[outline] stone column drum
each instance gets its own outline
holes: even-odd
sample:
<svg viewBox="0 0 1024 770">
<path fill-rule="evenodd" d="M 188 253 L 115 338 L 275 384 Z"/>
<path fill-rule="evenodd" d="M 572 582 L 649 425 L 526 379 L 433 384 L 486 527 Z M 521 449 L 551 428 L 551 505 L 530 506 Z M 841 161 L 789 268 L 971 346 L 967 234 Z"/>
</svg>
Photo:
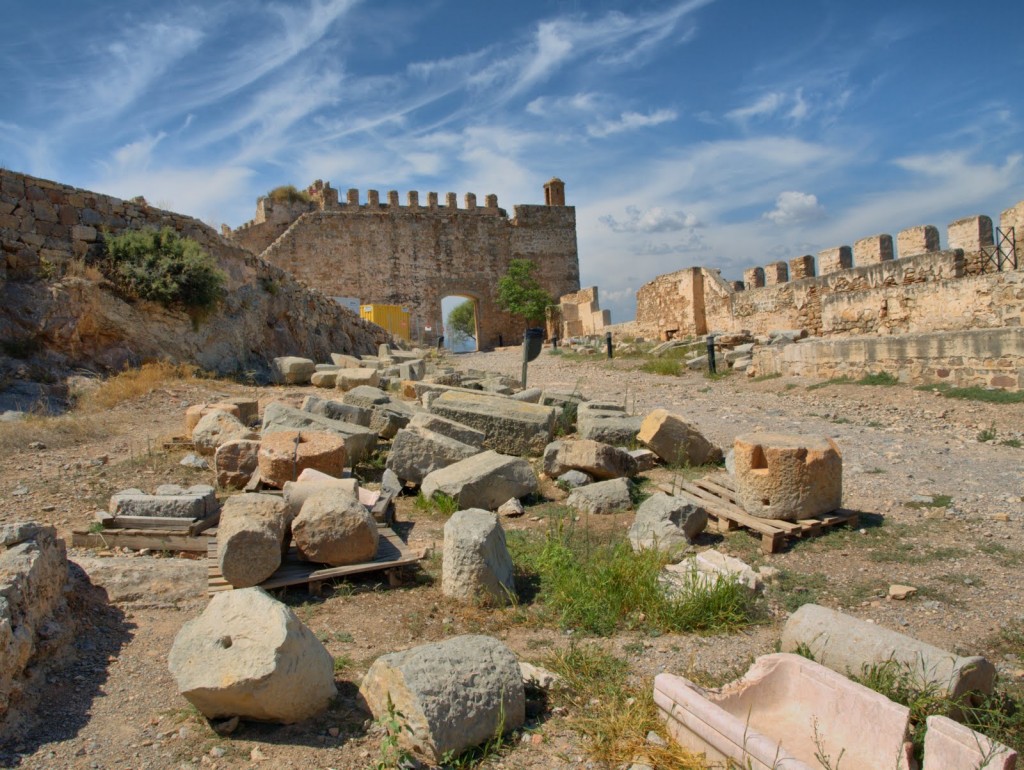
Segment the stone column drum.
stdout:
<svg viewBox="0 0 1024 770">
<path fill-rule="evenodd" d="M 832 511 L 840 507 L 842 495 L 842 462 L 840 450 L 833 440 L 823 437 L 763 433 L 737 436 L 734 445 L 735 466 L 734 477 L 740 503 L 746 512 L 759 518 L 795 521 Z"/>
</svg>

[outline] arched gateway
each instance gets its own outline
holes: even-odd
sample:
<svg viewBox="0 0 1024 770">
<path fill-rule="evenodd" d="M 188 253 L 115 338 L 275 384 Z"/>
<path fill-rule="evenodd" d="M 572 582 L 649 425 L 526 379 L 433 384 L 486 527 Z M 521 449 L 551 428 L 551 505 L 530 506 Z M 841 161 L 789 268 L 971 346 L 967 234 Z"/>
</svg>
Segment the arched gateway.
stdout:
<svg viewBox="0 0 1024 770">
<path fill-rule="evenodd" d="M 226 235 L 328 296 L 356 300 L 356 304 L 389 304 L 409 308 L 411 329 L 429 343 L 432 331 L 442 328 L 441 298 L 456 293 L 476 298 L 481 350 L 522 339 L 523 321 L 500 310 L 496 304 L 497 285 L 513 259 L 529 259 L 537 265 L 535 277 L 554 298 L 580 289 L 574 206 L 564 206 L 564 183 L 554 178 L 544 185 L 547 205 L 515 205 L 511 219 L 498 205 L 496 195 L 487 195 L 484 207 L 477 207 L 475 194 L 466 194 L 464 208 L 459 208 L 455 193 L 448 193 L 442 206 L 436 193 L 428 193 L 426 205 L 421 207 L 417 192 L 408 192 L 407 205 L 401 206 L 397 192 L 388 192 L 386 204 L 380 202 L 378 191 L 368 190 L 365 203 L 360 202 L 359 190 L 349 190 L 344 204 L 330 184 L 318 180 L 307 191 L 310 201 L 279 202 L 263 196 L 258 200 L 256 219 Z"/>
</svg>

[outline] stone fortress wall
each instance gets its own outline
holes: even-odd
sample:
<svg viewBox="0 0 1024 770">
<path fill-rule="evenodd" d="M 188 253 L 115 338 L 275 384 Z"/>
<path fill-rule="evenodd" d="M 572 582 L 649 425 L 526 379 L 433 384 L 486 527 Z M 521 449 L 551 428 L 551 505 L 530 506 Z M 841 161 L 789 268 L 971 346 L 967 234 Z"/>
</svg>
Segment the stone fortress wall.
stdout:
<svg viewBox="0 0 1024 770">
<path fill-rule="evenodd" d="M 580 290 L 574 207 L 565 205 L 564 182 L 554 178 L 545 185 L 545 205 L 516 205 L 510 219 L 494 195 L 487 195 L 480 207 L 475 194 L 466 193 L 461 209 L 455 193 L 447 193 L 442 204 L 437 193 L 428 193 L 423 203 L 416 191 L 409 192 L 403 206 L 396 191 L 390 191 L 383 202 L 378 191 L 368 190 L 363 201 L 358 190 L 349 189 L 343 203 L 336 190 L 320 179 L 307 190 L 310 202 L 280 203 L 265 197 L 258 200 L 255 220 L 234 231 L 226 230 L 228 237 L 328 296 L 354 298 L 362 304 L 387 304 L 408 307 L 413 338 L 432 343 L 443 325 L 441 301 L 445 296 L 460 295 L 475 301 L 479 347 L 485 348 L 518 342 L 522 338 L 523 321 L 500 310 L 496 302 L 497 285 L 512 259 L 528 259 L 538 266 L 534 276 L 553 297 Z"/>
<path fill-rule="evenodd" d="M 718 271 L 698 266 L 654 278 L 638 290 L 636 328 L 640 333 L 665 339 L 744 330 L 761 335 L 775 329 L 806 329 L 809 335 L 822 338 L 883 337 L 989 330 L 1011 330 L 992 337 L 1002 342 L 982 345 L 978 360 L 994 362 L 980 382 L 1024 387 L 1024 360 L 1000 360 L 999 352 L 1010 341 L 1018 354 L 1024 354 L 1024 264 L 1024 200 L 1001 213 L 999 231 L 1016 233 L 1016 270 L 1006 264 L 1000 272 L 988 259 L 999 246 L 991 217 L 980 215 L 956 220 L 947 227 L 947 249 L 940 249 L 938 228 L 928 225 L 905 229 L 896 236 L 880 234 L 819 252 L 816 260 L 810 254 L 745 270 L 743 282 L 727 282 Z M 796 351 L 786 353 L 793 360 L 788 368 L 777 362 L 774 371 L 808 374 L 845 372 L 838 347 L 820 348 L 814 362 L 796 363 Z M 931 373 L 952 371 L 964 357 L 958 354 L 945 364 L 933 341 L 924 341 L 915 355 L 915 378 L 927 381 L 931 362 Z M 882 356 L 882 347 L 876 344 L 856 357 L 863 369 L 872 363 L 872 350 Z M 895 367 L 906 347 L 898 345 L 883 356 Z M 962 382 L 969 372 L 954 378 Z"/>
<path fill-rule="evenodd" d="M 266 371 L 270 358 L 299 352 L 324 361 L 332 352 L 371 353 L 391 335 L 300 283 L 281 269 L 267 263 L 194 218 L 149 206 L 142 197 L 127 201 L 0 168 L 0 341 L 32 341 L 68 365 L 113 372 L 149 359 L 194 362 L 213 372 Z M 131 229 L 166 227 L 196 240 L 227 274 L 226 296 L 210 316 L 195 320 L 186 312 L 143 301 L 127 301 L 110 291 L 105 282 L 88 276 L 87 260 L 102 254 L 104 236 Z"/>
<path fill-rule="evenodd" d="M 745 270 L 743 282 L 726 282 L 715 269 L 693 267 L 663 275 L 644 285 L 637 293 L 637 329 L 663 339 L 700 335 L 710 331 L 767 333 L 770 329 L 803 328 L 815 336 L 910 333 L 928 331 L 1021 326 L 1024 297 L 1024 200 L 1001 213 L 1000 230 L 1015 230 L 1018 271 L 983 272 L 985 256 L 995 248 L 992 220 L 985 215 L 956 220 L 947 229 L 948 248 L 940 251 L 937 227 L 916 226 L 900 232 L 895 241 L 887 233 L 858 240 L 853 247 L 841 246 L 821 251 L 816 258 L 806 255 Z"/>
</svg>

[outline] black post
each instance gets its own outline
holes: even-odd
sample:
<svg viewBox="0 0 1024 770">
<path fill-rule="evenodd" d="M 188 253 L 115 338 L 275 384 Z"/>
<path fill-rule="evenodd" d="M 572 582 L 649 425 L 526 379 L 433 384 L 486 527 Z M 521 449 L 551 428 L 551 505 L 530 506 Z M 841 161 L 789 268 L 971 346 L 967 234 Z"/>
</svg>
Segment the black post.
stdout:
<svg viewBox="0 0 1024 770">
<path fill-rule="evenodd" d="M 709 373 L 714 374 L 716 373 L 716 365 L 714 343 L 714 335 L 710 334 L 706 337 L 707 347 L 707 352 Z"/>
<path fill-rule="evenodd" d="M 605 337 L 607 352 L 607 358 L 612 360 L 613 356 L 613 348 L 612 333 L 607 331 Z"/>
<path fill-rule="evenodd" d="M 556 350 L 558 349 L 558 344 L 559 338 L 556 336 L 551 339 L 553 349 Z"/>
<path fill-rule="evenodd" d="M 444 335 L 439 335 L 438 339 L 437 340 L 437 351 L 441 351 L 444 345 Z"/>
</svg>

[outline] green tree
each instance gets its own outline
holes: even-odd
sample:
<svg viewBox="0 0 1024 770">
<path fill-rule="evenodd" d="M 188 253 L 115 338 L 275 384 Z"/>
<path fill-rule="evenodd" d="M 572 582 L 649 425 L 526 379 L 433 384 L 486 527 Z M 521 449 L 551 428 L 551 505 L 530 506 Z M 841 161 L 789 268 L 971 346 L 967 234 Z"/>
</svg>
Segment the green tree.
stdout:
<svg viewBox="0 0 1024 770">
<path fill-rule="evenodd" d="M 476 339 L 475 309 L 473 300 L 466 300 L 451 310 L 447 318 L 447 332 L 453 345 L 457 345 L 467 339 Z"/>
<path fill-rule="evenodd" d="M 544 323 L 545 308 L 555 302 L 549 293 L 543 289 L 533 275 L 537 265 L 528 259 L 513 259 L 509 264 L 508 272 L 499 280 L 498 287 L 497 303 L 503 310 L 526 319 L 527 323 L 535 325 Z"/>
</svg>

